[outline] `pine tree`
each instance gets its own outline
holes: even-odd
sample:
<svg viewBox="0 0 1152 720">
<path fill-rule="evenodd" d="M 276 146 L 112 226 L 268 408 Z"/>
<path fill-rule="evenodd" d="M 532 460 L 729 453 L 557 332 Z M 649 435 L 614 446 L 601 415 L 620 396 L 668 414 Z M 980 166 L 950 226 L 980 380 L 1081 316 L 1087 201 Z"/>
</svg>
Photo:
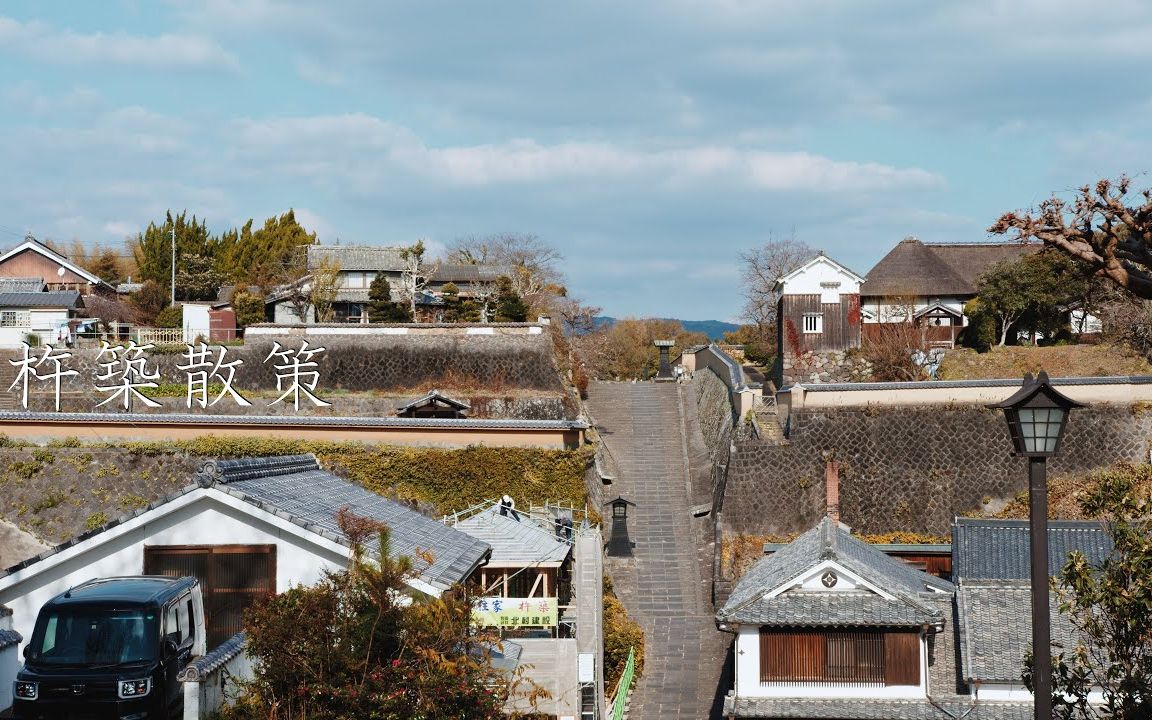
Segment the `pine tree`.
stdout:
<svg viewBox="0 0 1152 720">
<path fill-rule="evenodd" d="M 527 320 L 528 306 L 514 289 L 511 279 L 506 276 L 501 276 L 497 282 L 496 310 L 495 321 L 500 322 L 523 322 Z"/>
<path fill-rule="evenodd" d="M 407 307 L 391 300 L 391 287 L 384 273 L 378 273 L 369 288 L 369 304 L 368 313 L 370 322 L 377 323 L 412 323 L 412 317 Z"/>
<path fill-rule="evenodd" d="M 172 232 L 175 228 L 176 242 L 177 272 L 183 269 L 184 259 L 195 256 L 215 261 L 220 241 L 209 234 L 205 221 L 197 219 L 194 214 L 189 221 L 186 211 L 174 217 L 169 210 L 163 224 L 150 223 L 145 232 L 137 234 L 133 242 L 133 252 L 138 269 L 138 276 L 141 281 L 152 280 L 167 290 L 171 287 Z"/>
</svg>

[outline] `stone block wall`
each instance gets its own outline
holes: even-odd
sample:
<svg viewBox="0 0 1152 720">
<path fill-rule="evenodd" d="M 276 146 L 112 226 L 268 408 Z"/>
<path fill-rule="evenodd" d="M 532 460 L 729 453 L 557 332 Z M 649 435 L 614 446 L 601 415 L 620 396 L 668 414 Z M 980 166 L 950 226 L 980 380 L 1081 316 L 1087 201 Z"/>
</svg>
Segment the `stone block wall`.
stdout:
<svg viewBox="0 0 1152 720">
<path fill-rule="evenodd" d="M 849 351 L 835 350 L 837 351 L 807 351 L 799 355 L 786 355 L 782 361 L 782 387 L 798 383 L 806 384 L 848 382 L 866 382 L 872 380 L 873 368 L 868 360 Z"/>
<path fill-rule="evenodd" d="M 710 454 L 714 459 L 721 444 L 727 444 L 731 435 L 733 410 L 730 402 L 728 386 L 711 370 L 706 368 L 696 372 L 693 379 L 696 386 L 696 409 L 701 431 Z"/>
<path fill-rule="evenodd" d="M 840 510 L 842 521 L 859 531 L 869 533 L 903 530 L 946 535 L 954 516 L 982 507 L 986 501 L 1013 497 L 1027 488 L 1026 459 L 1013 457 L 1003 413 L 973 406 L 940 406 L 927 408 L 852 408 L 794 411 L 788 445 L 774 445 L 756 441 L 738 443 L 730 461 L 723 502 L 723 527 L 725 534 L 766 534 L 800 532 L 811 527 L 825 511 L 824 471 L 827 458 L 833 456 L 840 462 Z M 1122 460 L 1147 460 L 1152 430 L 1152 415 L 1136 405 L 1098 405 L 1073 412 L 1059 457 L 1049 460 L 1049 473 L 1083 472 Z"/>
</svg>

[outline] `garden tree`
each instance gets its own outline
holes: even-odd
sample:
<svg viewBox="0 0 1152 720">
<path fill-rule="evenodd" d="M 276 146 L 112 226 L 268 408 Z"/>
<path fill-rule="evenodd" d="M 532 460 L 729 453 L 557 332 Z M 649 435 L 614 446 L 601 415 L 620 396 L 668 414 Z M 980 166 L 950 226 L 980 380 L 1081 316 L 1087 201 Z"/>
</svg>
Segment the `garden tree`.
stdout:
<svg viewBox="0 0 1152 720">
<path fill-rule="evenodd" d="M 311 270 L 311 278 L 307 287 L 307 295 L 308 303 L 314 310 L 317 322 L 331 322 L 334 317 L 334 304 L 342 282 L 340 265 L 338 261 L 325 257 Z"/>
<path fill-rule="evenodd" d="M 1053 717 L 1064 719 L 1108 718 L 1112 720 L 1139 720 L 1152 716 L 1152 493 L 1152 465 L 1135 466 L 1123 464 L 1097 474 L 1080 500 L 1083 514 L 1103 521 L 1115 548 L 1099 567 L 1090 566 L 1081 551 L 1074 551 L 1055 580 L 1060 612 L 1070 620 L 1079 636 L 1073 647 L 1055 648 L 1053 667 Z M 1103 690 L 1104 705 L 1094 707 L 1088 703 L 1089 692 Z M 1030 662 L 1024 669 L 1024 682 L 1032 689 Z"/>
<path fill-rule="evenodd" d="M 1042 332 L 1049 338 L 1059 328 L 1063 327 L 1063 310 L 1080 295 L 1079 285 L 1084 277 L 1079 267 L 1047 253 L 1039 252 L 1015 260 L 998 263 L 977 278 L 977 302 L 968 308 L 980 322 L 981 313 L 995 318 L 1000 347 L 1005 345 L 1011 328 L 1021 320 L 1019 328 L 1033 333 Z"/>
<path fill-rule="evenodd" d="M 679 349 L 693 345 L 709 343 L 708 337 L 703 333 L 687 333 L 680 323 L 673 320 L 651 319 L 624 319 L 590 333 L 573 338 L 573 343 L 586 365 L 587 369 L 594 377 L 604 379 L 643 379 L 653 376 L 658 368 L 659 352 L 652 342 L 657 339 L 674 339 L 673 357 Z"/>
<path fill-rule="evenodd" d="M 364 719 L 486 720 L 504 717 L 500 708 L 509 691 L 530 707 L 549 695 L 517 675 L 510 680 L 493 668 L 485 649 L 491 639 L 476 635 L 471 628 L 471 600 L 463 590 L 444 593 L 440 598 L 412 599 L 406 583 L 417 575 L 409 557 L 389 557 L 389 530 L 380 523 L 353 515 L 344 509 L 336 519 L 354 547 L 348 570 L 329 573 L 314 586 L 297 586 L 265 600 L 246 613 L 247 651 L 255 661 L 254 678 L 243 685 L 247 693 L 237 704 L 223 711 L 226 719 L 313 718 L 320 720 Z M 379 556 L 369 559 L 363 544 L 375 534 L 380 540 Z"/>
<path fill-rule="evenodd" d="M 742 268 L 742 276 L 744 303 L 742 317 L 751 325 L 752 331 L 745 336 L 754 336 L 754 344 L 764 348 L 775 348 L 777 328 L 777 312 L 780 294 L 776 288 L 777 280 L 814 257 L 818 253 L 806 244 L 793 238 L 786 240 L 772 240 L 761 246 L 740 254 L 739 258 Z"/>
<path fill-rule="evenodd" d="M 486 236 L 471 236 L 459 239 L 447 247 L 447 260 L 454 263 L 499 265 L 508 269 L 514 291 L 534 310 L 547 313 L 553 300 L 566 294 L 564 288 L 565 279 L 558 266 L 564 258 L 559 251 L 534 234 L 514 233 L 503 233 Z"/>
<path fill-rule="evenodd" d="M 183 310 L 181 304 L 175 304 L 166 307 L 155 315 L 154 326 L 162 328 L 178 328 L 182 327 L 183 321 Z"/>
<path fill-rule="evenodd" d="M 400 252 L 401 258 L 405 265 L 401 273 L 401 279 L 403 286 L 403 295 L 407 299 L 412 317 L 416 319 L 417 304 L 418 298 L 425 287 L 429 278 L 436 271 L 436 265 L 424 262 L 424 257 L 426 250 L 423 240 L 418 240 L 414 245 L 402 248 Z"/>
<path fill-rule="evenodd" d="M 1085 263 L 1091 271 L 1108 278 L 1138 297 L 1152 300 L 1152 190 L 1143 190 L 1134 202 L 1129 197 L 1132 180 L 1122 175 L 1118 180 L 1100 179 L 1094 187 L 1085 185 L 1077 191 L 1071 203 L 1055 196 L 1043 202 L 1036 212 L 1007 212 L 988 231 L 1000 234 L 1011 234 L 1022 241 L 1036 239 Z"/>
<path fill-rule="evenodd" d="M 497 283 L 477 280 L 472 286 L 472 296 L 476 305 L 476 314 L 479 322 L 486 323 L 491 322 L 495 312 L 494 306 L 498 291 Z"/>
<path fill-rule="evenodd" d="M 143 281 L 152 280 L 168 290 L 171 282 L 171 248 L 172 230 L 175 229 L 176 239 L 177 271 L 181 270 L 187 258 L 193 256 L 215 259 L 220 240 L 209 235 L 205 221 L 199 220 L 193 215 L 189 221 L 186 211 L 174 217 L 170 210 L 162 224 L 150 223 L 147 229 L 130 241 L 133 256 L 138 269 L 138 278 Z"/>
<path fill-rule="evenodd" d="M 137 315 L 137 323 L 144 325 L 149 325 L 153 324 L 158 314 L 168 305 L 169 299 L 166 287 L 153 280 L 147 280 L 142 285 L 141 289 L 131 295 L 129 301 Z"/>
<path fill-rule="evenodd" d="M 176 296 L 178 300 L 190 301 L 216 300 L 219 289 L 225 278 L 224 274 L 216 270 L 216 262 L 211 258 L 195 254 L 178 258 L 178 271 L 176 277 Z"/>
<path fill-rule="evenodd" d="M 525 322 L 528 316 L 529 308 L 515 288 L 513 281 L 507 276 L 501 276 L 497 282 L 497 292 L 495 301 L 496 307 L 495 318 L 496 322 Z"/>
<path fill-rule="evenodd" d="M 102 249 L 102 250 L 83 266 L 88 270 L 109 284 L 114 285 L 123 282 L 125 276 L 121 269 L 120 259 L 114 250 L 110 248 Z"/>
<path fill-rule="evenodd" d="M 454 283 L 449 282 L 444 285 L 441 290 L 441 299 L 444 303 L 442 312 L 443 322 L 450 323 L 455 323 L 460 322 L 461 299 L 459 289 Z"/>
<path fill-rule="evenodd" d="M 265 287 L 277 282 L 285 282 L 285 273 L 302 264 L 302 248 L 318 243 L 317 233 L 308 233 L 295 218 L 294 211 L 291 209 L 284 214 L 267 218 L 262 227 L 253 231 L 253 221 L 249 220 L 242 228 L 224 233 L 220 240 L 220 266 L 231 281 L 258 285 Z M 304 273 L 299 273 L 294 280 Z"/>
<path fill-rule="evenodd" d="M 384 273 L 377 273 L 369 288 L 369 298 L 368 311 L 369 321 L 375 323 L 412 323 L 412 317 L 407 307 L 392 300 L 390 284 Z"/>
<path fill-rule="evenodd" d="M 775 354 L 775 338 L 766 339 L 761 329 L 755 325 L 749 324 L 744 324 L 733 331 L 724 332 L 723 343 L 743 346 L 745 355 L 748 360 L 760 366 L 769 366 L 773 363 Z"/>
<path fill-rule="evenodd" d="M 232 307 L 234 311 L 238 328 L 243 328 L 253 324 L 265 322 L 265 302 L 262 296 L 247 290 L 234 293 L 232 300 Z"/>
<path fill-rule="evenodd" d="M 594 331 L 597 326 L 596 318 L 601 314 L 601 307 L 586 305 L 578 298 L 566 296 L 562 296 L 555 299 L 552 309 L 561 321 L 564 332 L 573 335 L 582 335 Z"/>
</svg>

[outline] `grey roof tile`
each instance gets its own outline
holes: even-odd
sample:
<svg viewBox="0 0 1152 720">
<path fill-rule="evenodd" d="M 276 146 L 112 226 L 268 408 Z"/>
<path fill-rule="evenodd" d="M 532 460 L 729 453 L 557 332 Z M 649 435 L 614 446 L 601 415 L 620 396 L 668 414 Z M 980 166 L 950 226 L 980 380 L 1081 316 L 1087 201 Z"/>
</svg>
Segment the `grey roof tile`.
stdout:
<svg viewBox="0 0 1152 720">
<path fill-rule="evenodd" d="M 856 538 L 826 516 L 814 527 L 774 554 L 759 561 L 739 580 L 725 605 L 716 615 L 719 621 L 760 623 L 758 619 L 771 612 L 767 607 L 788 593 L 766 601 L 762 596 L 826 560 L 832 560 L 895 596 L 897 601 L 889 601 L 895 608 L 887 612 L 893 617 L 917 617 L 915 624 L 935 623 L 941 619 L 939 611 L 918 599 L 921 594 L 933 590 L 950 593 L 955 589 L 951 583 L 915 569 Z M 820 622 L 820 609 L 813 604 L 805 615 L 803 605 L 780 599 L 796 609 L 784 614 L 798 624 L 811 624 Z M 874 610 L 861 613 L 862 620 L 880 613 Z"/>
<path fill-rule="evenodd" d="M 737 700 L 730 694 L 724 701 L 724 716 L 742 718 L 789 718 L 851 720 L 954 720 L 959 717 L 968 720 L 1032 720 L 1033 711 L 1031 703 L 983 702 L 975 705 L 965 698 L 936 699 L 935 703 L 928 700 L 862 699 L 762 698 L 741 698 Z"/>
<path fill-rule="evenodd" d="M 510 515 L 500 516 L 498 504 L 493 505 L 467 518 L 454 523 L 453 527 L 486 543 L 492 547 L 492 555 L 489 564 L 494 566 L 517 565 L 526 565 L 534 563 L 562 563 L 570 552 L 571 546 L 566 542 L 558 539 L 552 529 L 546 528 L 538 521 L 524 513 L 517 513 L 519 520 Z"/>
<path fill-rule="evenodd" d="M 44 279 L 37 277 L 0 277 L 0 293 L 39 292 L 44 288 Z"/>
<path fill-rule="evenodd" d="M 957 594 L 958 629 L 960 636 L 961 669 L 965 680 L 978 680 L 982 682 L 1020 682 L 1026 650 L 1031 646 L 1031 588 L 1028 582 L 1019 580 L 967 582 L 961 579 Z M 1075 646 L 1078 636 L 1067 616 L 1059 612 L 1056 596 L 1053 592 L 1050 596 L 1051 632 L 1053 643 L 1068 648 Z"/>
<path fill-rule="evenodd" d="M 314 269 L 325 259 L 337 262 L 343 271 L 401 271 L 407 266 L 400 254 L 403 248 L 397 247 L 374 246 L 311 245 L 307 249 L 307 265 L 310 270 Z"/>
<path fill-rule="evenodd" d="M 882 626 L 897 627 L 920 626 L 938 619 L 923 608 L 900 602 L 894 602 L 868 591 L 819 592 L 815 591 L 793 590 L 769 599 L 759 599 L 739 609 L 737 620 L 743 623 L 777 626 L 831 627 L 868 626 Z"/>
<path fill-rule="evenodd" d="M 956 518 L 953 529 L 953 577 L 967 579 L 1030 579 L 1030 526 L 1028 521 L 972 518 Z M 1082 551 L 1090 565 L 1099 566 L 1112 550 L 1114 544 L 1101 523 L 1094 521 L 1064 521 L 1054 520 L 1049 522 L 1049 573 L 1056 575 L 1074 550 Z"/>
<path fill-rule="evenodd" d="M 204 679 L 242 651 L 246 642 L 246 632 L 239 632 L 206 654 L 193 660 L 178 673 L 177 680 L 181 682 L 198 682 Z"/>
<path fill-rule="evenodd" d="M 288 456 L 220 461 L 214 464 L 219 473 L 218 482 L 306 521 L 335 538 L 346 540 L 335 519 L 338 511 L 346 507 L 355 514 L 384 522 L 390 529 L 390 555 L 410 557 L 423 578 L 437 587 L 445 588 L 466 579 L 488 556 L 490 548 L 487 544 L 395 502 L 321 469 L 313 455 Z M 374 539 L 366 544 L 371 552 L 379 552 L 378 540 Z M 431 564 L 418 556 L 421 550 L 433 555 Z"/>
<path fill-rule="evenodd" d="M 64 307 L 69 308 L 76 307 L 80 296 L 77 291 L 51 291 L 43 292 L 30 291 L 26 292 L 0 292 L 0 307 Z"/>
<path fill-rule="evenodd" d="M 14 630 L 0 629 L 0 650 L 7 648 L 20 643 L 23 639 L 22 635 L 18 632 Z"/>
</svg>

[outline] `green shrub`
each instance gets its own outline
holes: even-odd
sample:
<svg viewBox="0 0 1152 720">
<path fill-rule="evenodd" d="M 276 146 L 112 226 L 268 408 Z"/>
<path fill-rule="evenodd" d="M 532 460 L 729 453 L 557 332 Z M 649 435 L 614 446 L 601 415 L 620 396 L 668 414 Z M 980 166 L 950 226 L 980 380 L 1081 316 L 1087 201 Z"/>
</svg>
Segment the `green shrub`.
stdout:
<svg viewBox="0 0 1152 720">
<path fill-rule="evenodd" d="M 605 693 L 613 693 L 624 670 L 630 649 L 635 651 L 635 675 L 637 679 L 642 675 L 645 653 L 643 630 L 637 622 L 630 617 L 620 600 L 615 595 L 611 579 L 605 575 L 603 595 L 604 669 Z"/>
<path fill-rule="evenodd" d="M 182 326 L 183 320 L 183 313 L 181 305 L 170 305 L 159 312 L 156 317 L 155 322 L 156 326 L 162 328 L 178 328 Z"/>
<path fill-rule="evenodd" d="M 51 450 L 44 448 L 33 449 L 32 456 L 35 461 L 44 465 L 52 464 L 55 460 L 55 455 Z"/>
<path fill-rule="evenodd" d="M 52 448 L 78 448 L 83 446 L 83 444 L 79 438 L 75 436 L 70 436 L 63 438 L 53 438 L 47 442 L 47 447 Z"/>
<path fill-rule="evenodd" d="M 26 480 L 30 479 L 39 473 L 43 468 L 42 464 L 33 459 L 28 461 L 16 460 L 9 463 L 8 472 L 12 475 Z"/>
</svg>

